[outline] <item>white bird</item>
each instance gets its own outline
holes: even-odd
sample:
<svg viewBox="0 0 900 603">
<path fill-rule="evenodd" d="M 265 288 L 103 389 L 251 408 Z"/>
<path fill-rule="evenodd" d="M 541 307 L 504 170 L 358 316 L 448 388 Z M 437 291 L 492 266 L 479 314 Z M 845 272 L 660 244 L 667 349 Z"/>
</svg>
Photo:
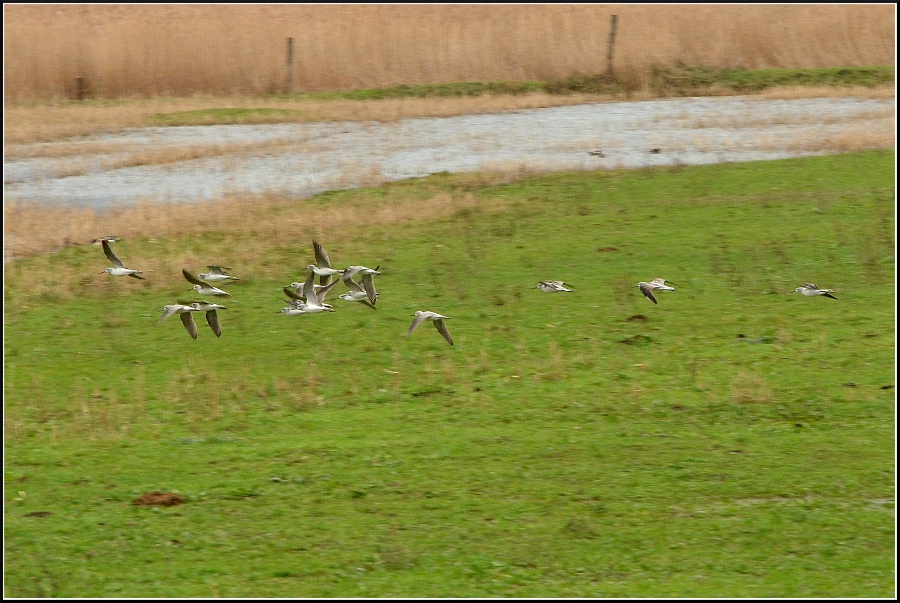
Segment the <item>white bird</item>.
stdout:
<svg viewBox="0 0 900 603">
<path fill-rule="evenodd" d="M 308 314 L 303 309 L 296 305 L 290 305 L 279 310 L 289 316 L 302 315 Z M 292 304 L 292 301 L 287 303 Z"/>
<path fill-rule="evenodd" d="M 285 301 L 293 308 L 301 309 L 306 303 L 306 296 L 302 293 L 295 290 L 289 287 L 285 287 L 281 290 L 291 299 Z M 323 303 L 322 305 L 329 308 L 334 306 Z"/>
<path fill-rule="evenodd" d="M 834 299 L 838 299 L 832 295 L 833 290 L 829 289 L 821 289 L 814 284 L 806 283 L 801 286 L 796 288 L 794 292 L 799 292 L 806 296 L 825 296 Z"/>
<path fill-rule="evenodd" d="M 200 301 L 196 302 L 192 302 L 190 305 L 196 311 L 202 311 L 206 313 L 206 319 L 208 324 L 217 337 L 220 337 L 222 332 L 216 309 L 227 309 L 226 307 L 215 303 Z"/>
<path fill-rule="evenodd" d="M 352 292 L 357 289 L 362 289 L 367 295 L 369 303 L 374 306 L 377 300 L 377 293 L 374 285 L 373 276 L 377 274 L 382 274 L 378 271 L 380 265 L 373 269 L 363 266 L 351 266 L 346 269 L 341 279 Z M 359 283 L 353 282 L 352 277 L 357 274 L 362 275 Z"/>
<path fill-rule="evenodd" d="M 234 280 L 241 280 L 236 277 L 226 274 L 223 270 L 231 270 L 230 268 L 211 265 L 206 267 L 211 271 L 208 273 L 204 273 L 198 274 L 198 277 L 203 280 L 210 283 Z"/>
<path fill-rule="evenodd" d="M 333 306 L 329 304 L 324 303 L 325 296 L 339 281 L 334 281 L 328 285 L 323 287 L 316 292 L 314 286 L 315 273 L 311 272 L 304 284 L 304 292 L 314 291 L 315 293 L 302 295 L 286 287 L 283 290 L 287 296 L 298 301 L 298 308 L 309 314 L 325 311 L 334 312 Z"/>
<path fill-rule="evenodd" d="M 453 341 L 444 320 L 450 318 L 431 311 L 417 311 L 408 331 L 407 337 L 423 322 L 427 320 L 432 321 L 437 330 L 449 344 L 453 345 Z"/>
<path fill-rule="evenodd" d="M 230 294 L 207 283 L 199 279 L 185 269 L 181 271 L 186 279 L 187 280 L 195 285 L 191 288 L 203 295 L 210 295 L 230 297 Z"/>
<path fill-rule="evenodd" d="M 656 278 L 649 282 L 640 282 L 636 285 L 647 298 L 655 304 L 658 303 L 653 294 L 653 290 L 668 291 L 674 291 L 675 287 L 670 287 L 665 284 L 666 280 L 662 278 Z"/>
<path fill-rule="evenodd" d="M 308 314 L 300 307 L 304 303 L 303 299 L 295 295 L 291 296 L 289 288 L 285 287 L 283 291 L 293 298 L 284 301 L 289 305 L 281 309 L 278 313 L 284 313 L 289 316 L 304 314 Z"/>
<path fill-rule="evenodd" d="M 354 282 L 356 289 L 352 289 L 347 292 L 340 295 L 339 298 L 349 301 L 356 302 L 360 302 L 369 307 L 375 310 L 375 305 L 370 302 L 367 292 Z"/>
<path fill-rule="evenodd" d="M 191 313 L 197 309 L 190 305 L 178 303 L 176 304 L 166 305 L 162 310 L 163 314 L 158 321 L 159 324 L 173 314 L 179 314 L 182 322 L 185 328 L 192 338 L 196 339 L 198 335 L 196 324 Z"/>
<path fill-rule="evenodd" d="M 540 288 L 544 292 L 571 292 L 572 290 L 565 287 L 565 283 L 562 281 L 555 280 L 557 281 L 543 281 L 539 282 L 535 288 Z"/>
<path fill-rule="evenodd" d="M 305 293 L 304 289 L 305 283 L 297 282 L 293 282 L 288 286 L 292 287 L 299 296 L 305 299 Z M 314 284 L 314 291 L 317 291 L 323 288 L 323 286 L 318 284 Z"/>
<path fill-rule="evenodd" d="M 308 269 L 312 270 L 315 274 L 320 276 L 320 285 L 327 286 L 331 276 L 337 274 L 342 274 L 346 271 L 334 269 L 331 264 L 327 253 L 323 247 L 317 242 L 313 241 L 314 252 L 318 266 L 312 264 L 308 265 Z"/>
<path fill-rule="evenodd" d="M 142 280 L 146 280 L 142 277 L 137 275 L 143 272 L 125 268 L 122 262 L 114 253 L 109 246 L 107 239 L 101 239 L 101 243 L 106 257 L 113 263 L 114 267 L 106 268 L 104 272 L 109 273 L 115 276 L 128 276 Z"/>
</svg>

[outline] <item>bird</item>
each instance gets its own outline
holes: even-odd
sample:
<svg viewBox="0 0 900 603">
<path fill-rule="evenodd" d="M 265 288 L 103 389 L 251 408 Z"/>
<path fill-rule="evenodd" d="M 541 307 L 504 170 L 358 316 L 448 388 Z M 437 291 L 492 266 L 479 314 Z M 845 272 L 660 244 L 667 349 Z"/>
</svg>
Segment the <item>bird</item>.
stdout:
<svg viewBox="0 0 900 603">
<path fill-rule="evenodd" d="M 339 298 L 349 301 L 360 302 L 369 307 L 375 310 L 375 305 L 369 301 L 369 295 L 360 285 L 350 279 L 349 282 L 345 281 L 350 290 L 347 292 L 340 295 Z"/>
<path fill-rule="evenodd" d="M 98 238 L 92 239 L 92 244 L 96 245 L 100 245 L 104 240 L 108 242 L 113 243 L 118 242 L 122 238 L 115 236 L 105 236 Z"/>
<path fill-rule="evenodd" d="M 173 314 L 179 314 L 182 322 L 185 328 L 192 338 L 196 339 L 198 335 L 197 326 L 191 313 L 197 309 L 191 305 L 176 303 L 177 304 L 166 305 L 162 310 L 163 314 L 158 321 L 159 324 Z"/>
<path fill-rule="evenodd" d="M 661 291 L 674 291 L 675 287 L 670 287 L 665 284 L 666 280 L 662 278 L 656 278 L 649 282 L 640 282 L 636 285 L 647 298 L 655 304 L 658 303 L 653 294 L 653 290 L 659 289 Z"/>
<path fill-rule="evenodd" d="M 105 271 L 99 274 L 103 274 L 104 272 L 109 273 L 115 276 L 123 276 L 125 275 L 142 280 L 147 280 L 142 277 L 137 275 L 143 272 L 125 268 L 122 262 L 114 253 L 111 249 L 107 240 L 105 239 L 101 239 L 101 243 L 106 257 L 113 263 L 114 267 L 106 268 Z"/>
<path fill-rule="evenodd" d="M 310 264 L 307 268 L 313 271 L 315 274 L 320 276 L 320 284 L 324 286 L 328 285 L 331 276 L 337 274 L 342 274 L 346 271 L 334 269 L 331 265 L 327 252 L 318 242 L 313 241 L 314 252 L 318 266 Z"/>
<path fill-rule="evenodd" d="M 206 267 L 211 271 L 208 273 L 204 273 L 198 274 L 198 277 L 203 280 L 210 283 L 233 280 L 241 280 L 236 277 L 226 274 L 223 270 L 231 270 L 230 268 L 211 265 Z"/>
<path fill-rule="evenodd" d="M 289 286 L 293 288 L 300 297 L 305 299 L 305 293 L 304 289 L 305 283 L 297 282 L 292 282 Z M 320 290 L 324 286 L 315 283 L 313 287 L 315 291 Z"/>
<path fill-rule="evenodd" d="M 333 306 L 329 304 L 324 303 L 324 299 L 327 294 L 338 282 L 336 280 L 315 292 L 314 281 L 316 274 L 311 272 L 304 284 L 303 290 L 306 292 L 313 291 L 313 294 L 309 294 L 301 295 L 289 287 L 285 287 L 283 290 L 287 296 L 298 301 L 297 308 L 308 314 L 326 311 L 334 312 Z"/>
<path fill-rule="evenodd" d="M 294 290 L 289 287 L 285 287 L 281 290 L 291 299 L 285 301 L 293 307 L 300 309 L 306 304 L 306 296 L 301 292 Z M 322 305 L 328 308 L 334 307 L 331 305 L 323 302 Z"/>
<path fill-rule="evenodd" d="M 284 301 L 289 305 L 281 309 L 278 313 L 284 313 L 289 316 L 304 314 L 308 314 L 301 307 L 305 299 L 294 293 L 292 294 L 291 290 L 286 286 L 283 291 L 292 298 Z"/>
<path fill-rule="evenodd" d="M 588 154 L 593 156 L 597 156 L 603 158 L 605 157 L 605 153 L 601 150 L 599 149 L 597 150 L 589 151 Z"/>
<path fill-rule="evenodd" d="M 362 289 L 367 295 L 369 303 L 374 306 L 377 300 L 377 293 L 374 286 L 373 275 L 377 274 L 381 274 L 378 270 L 380 266 L 373 269 L 363 266 L 349 266 L 345 271 L 341 279 L 352 292 L 356 289 Z M 360 283 L 353 282 L 352 277 L 357 274 L 361 274 Z M 355 293 L 350 293 L 355 296 Z"/>
<path fill-rule="evenodd" d="M 834 299 L 838 299 L 832 295 L 833 290 L 829 289 L 821 289 L 814 284 L 806 283 L 795 289 L 794 292 L 802 293 L 805 296 L 825 296 Z"/>
<path fill-rule="evenodd" d="M 206 319 L 208 324 L 217 337 L 220 337 L 222 332 L 218 317 L 216 310 L 221 309 L 227 309 L 226 307 L 215 303 L 200 301 L 196 301 L 189 304 L 196 311 L 202 311 L 206 313 Z"/>
<path fill-rule="evenodd" d="M 435 327 L 438 331 L 450 345 L 454 345 L 452 338 L 446 325 L 443 320 L 449 317 L 430 311 L 417 311 L 414 315 L 415 317 L 408 330 L 407 337 L 423 322 L 426 320 L 432 321 Z"/>
<path fill-rule="evenodd" d="M 289 305 L 281 309 L 280 312 L 282 312 L 289 316 L 301 315 L 302 314 L 307 314 L 307 312 L 301 308 L 295 302 L 287 301 Z"/>
<path fill-rule="evenodd" d="M 564 282 L 556 280 L 557 281 L 543 281 L 539 282 L 535 288 L 540 288 L 544 292 L 571 292 L 573 289 L 566 288 Z"/>
<path fill-rule="evenodd" d="M 230 294 L 207 283 L 197 278 L 187 270 L 183 268 L 182 272 L 186 280 L 194 284 L 193 289 L 203 295 L 210 295 L 230 297 Z"/>
</svg>

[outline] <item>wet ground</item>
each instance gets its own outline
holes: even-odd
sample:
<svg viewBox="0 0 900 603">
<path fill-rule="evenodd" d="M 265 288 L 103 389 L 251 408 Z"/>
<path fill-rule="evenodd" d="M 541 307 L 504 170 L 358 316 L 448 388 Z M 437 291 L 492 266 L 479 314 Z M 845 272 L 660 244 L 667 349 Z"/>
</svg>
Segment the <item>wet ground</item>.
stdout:
<svg viewBox="0 0 900 603">
<path fill-rule="evenodd" d="M 873 128 L 883 128 L 886 116 L 894 117 L 896 99 L 823 98 L 819 99 L 768 100 L 757 97 L 703 97 L 626 102 L 614 102 L 458 117 L 407 119 L 389 123 L 361 122 L 144 128 L 121 133 L 38 145 L 8 145 L 4 155 L 4 198 L 36 203 L 75 204 L 102 208 L 123 206 L 141 200 L 186 202 L 215 199 L 230 195 L 275 193 L 301 197 L 329 190 L 422 176 L 432 173 L 518 169 L 553 171 L 564 169 L 631 168 L 679 164 L 689 165 L 785 158 L 836 151 L 834 140 Z"/>
</svg>

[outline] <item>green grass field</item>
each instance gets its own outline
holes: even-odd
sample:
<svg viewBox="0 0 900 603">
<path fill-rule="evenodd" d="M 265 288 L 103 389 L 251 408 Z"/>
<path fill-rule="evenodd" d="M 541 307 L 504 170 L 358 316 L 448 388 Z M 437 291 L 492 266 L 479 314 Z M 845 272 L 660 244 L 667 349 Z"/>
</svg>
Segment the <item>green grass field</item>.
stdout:
<svg viewBox="0 0 900 603">
<path fill-rule="evenodd" d="M 380 265 L 378 310 L 334 299 L 336 313 L 291 318 L 280 313 L 284 287 L 314 261 L 310 237 L 286 239 L 244 224 L 231 231 L 181 239 L 128 239 L 113 247 L 130 268 L 189 247 L 199 260 L 191 271 L 221 263 L 241 279 L 220 315 L 224 334 L 217 340 L 199 315 L 200 338 L 192 341 L 175 316 L 157 326 L 161 306 L 192 297 L 176 263 L 143 282 L 97 274 L 109 265 L 98 247 L 86 245 L 5 265 L 5 596 L 25 597 L 892 597 L 895 593 L 895 153 L 886 151 L 769 162 L 555 174 L 492 185 L 470 175 L 439 175 L 374 188 L 325 194 L 272 211 L 301 215 L 305 208 L 473 195 L 479 201 L 447 219 L 349 229 L 324 224 L 322 240 L 334 264 Z M 457 345 L 450 347 L 428 323 L 406 338 L 411 316 L 418 309 L 443 312 Z M 188 502 L 167 508 L 135 506 L 131 500 L 152 491 L 181 493 Z M 654 306 L 633 285 L 656 277 L 670 279 L 677 291 L 659 293 Z M 835 290 L 836 300 L 791 293 L 805 281 Z M 575 292 L 548 295 L 532 287 L 544 279 L 563 279 Z"/>
</svg>

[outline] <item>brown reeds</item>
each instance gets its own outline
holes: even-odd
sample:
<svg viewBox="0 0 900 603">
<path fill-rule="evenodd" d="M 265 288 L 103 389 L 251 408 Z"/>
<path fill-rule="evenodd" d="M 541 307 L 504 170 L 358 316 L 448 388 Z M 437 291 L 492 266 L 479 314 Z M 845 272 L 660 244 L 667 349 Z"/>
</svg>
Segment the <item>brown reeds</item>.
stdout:
<svg viewBox="0 0 900 603">
<path fill-rule="evenodd" d="M 289 198 L 272 195 L 250 197 L 238 196 L 213 202 L 175 203 L 143 202 L 132 206 L 104 211 L 86 207 L 60 205 L 50 206 L 17 203 L 13 201 L 4 203 L 4 259 L 34 255 L 74 245 L 89 243 L 99 233 L 110 233 L 126 238 L 151 237 L 167 237 L 229 230 L 236 224 L 253 224 L 255 232 L 266 232 L 271 237 L 293 239 L 303 233 L 305 238 L 323 235 L 321 226 L 315 231 L 310 230 L 310 224 L 336 224 L 343 228 L 368 224 L 389 225 L 417 221 L 425 215 L 431 218 L 449 216 L 461 209 L 477 205 L 479 201 L 470 194 L 453 195 L 441 193 L 427 198 L 364 204 L 349 202 L 336 206 L 307 208 L 301 213 L 272 212 L 273 208 L 286 207 L 296 202 Z M 141 266 L 153 271 L 157 266 Z M 506 176 L 497 174 L 502 181 Z"/>
<path fill-rule="evenodd" d="M 755 68 L 807 68 L 894 64 L 896 12 L 892 4 L 844 5 L 313 5 L 12 5 L 4 5 L 4 103 L 51 99 L 255 95 L 283 91 L 287 82 L 285 39 L 293 37 L 294 57 L 292 79 L 295 90 L 318 91 L 446 82 L 556 80 L 579 74 L 607 73 L 607 38 L 612 14 L 619 15 L 614 57 L 616 77 L 636 87 L 649 81 L 655 69 L 677 65 Z"/>
</svg>

